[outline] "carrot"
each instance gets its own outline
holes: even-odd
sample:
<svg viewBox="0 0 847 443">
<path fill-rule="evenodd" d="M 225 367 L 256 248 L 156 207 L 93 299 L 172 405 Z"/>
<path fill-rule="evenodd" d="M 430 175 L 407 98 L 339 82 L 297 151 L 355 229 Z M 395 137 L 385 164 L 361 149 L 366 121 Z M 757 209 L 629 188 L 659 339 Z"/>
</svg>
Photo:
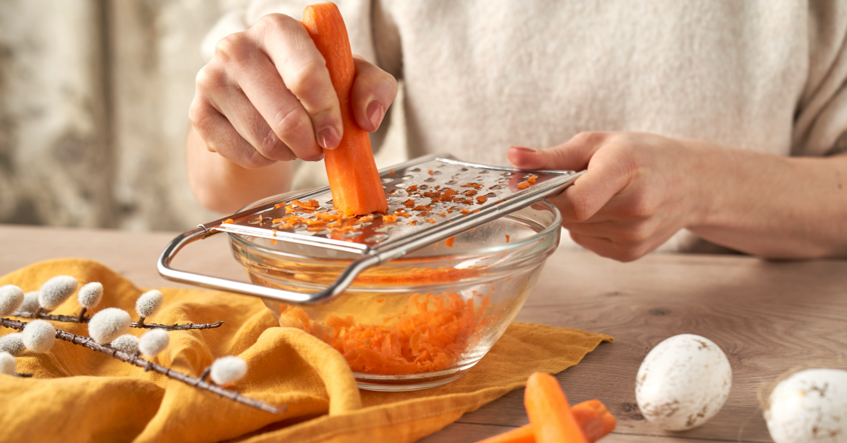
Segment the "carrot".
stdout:
<svg viewBox="0 0 847 443">
<path fill-rule="evenodd" d="M 525 392 L 525 407 L 535 433 L 536 443 L 588 443 L 586 435 L 577 422 L 569 406 L 565 395 L 556 379 L 552 375 L 536 372 L 529 377 Z"/>
<path fill-rule="evenodd" d="M 575 405 L 571 408 L 574 418 L 583 430 L 589 443 L 594 443 L 607 435 L 613 431 L 616 425 L 616 420 L 599 400 L 590 400 Z M 532 425 L 526 425 L 507 432 L 480 441 L 477 443 L 535 443 L 535 437 Z"/>
<path fill-rule="evenodd" d="M 323 3 L 305 7 L 303 22 L 319 52 L 323 55 L 332 83 L 340 102 L 343 127 L 342 141 L 335 150 L 325 150 L 325 164 L 334 206 L 346 215 L 361 215 L 370 213 L 387 211 L 387 202 L 372 152 L 368 134 L 355 123 L 350 97 L 356 73 L 346 27 L 337 6 L 331 3 Z"/>
<path fill-rule="evenodd" d="M 589 442 L 594 442 L 602 438 L 612 432 L 616 426 L 616 418 L 608 411 L 603 403 L 596 399 L 586 401 L 575 405 L 571 410 L 575 419 L 581 426 Z"/>
</svg>

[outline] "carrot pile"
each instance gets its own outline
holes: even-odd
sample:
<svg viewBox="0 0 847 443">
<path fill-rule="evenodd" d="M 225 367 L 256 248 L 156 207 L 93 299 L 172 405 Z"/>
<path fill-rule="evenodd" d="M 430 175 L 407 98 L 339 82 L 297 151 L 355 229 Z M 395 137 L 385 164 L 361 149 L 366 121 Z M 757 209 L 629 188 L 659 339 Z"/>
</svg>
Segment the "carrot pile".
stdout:
<svg viewBox="0 0 847 443">
<path fill-rule="evenodd" d="M 465 301 L 458 293 L 444 293 L 440 295 L 428 294 L 416 294 L 410 297 L 401 313 L 386 319 L 383 325 L 357 324 L 351 316 L 329 316 L 324 323 L 311 320 L 302 308 L 289 305 L 281 305 L 280 325 L 299 328 L 325 342 L 342 354 L 354 372 L 378 375 L 404 375 L 438 371 L 452 367 L 475 341 L 475 333 L 481 326 L 490 323 L 482 315 L 489 302 L 490 295 L 483 297 L 479 307 L 475 306 L 475 296 Z"/>
<path fill-rule="evenodd" d="M 386 212 L 388 205 L 372 152 L 368 133 L 357 125 L 353 116 L 351 93 L 356 74 L 354 62 L 345 24 L 337 6 L 331 3 L 324 3 L 305 7 L 303 22 L 319 52 L 323 55 L 334 88 L 339 99 L 343 128 L 343 134 L 339 146 L 333 150 L 324 150 L 326 170 L 335 206 L 346 215 L 362 215 L 374 212 Z"/>
</svg>

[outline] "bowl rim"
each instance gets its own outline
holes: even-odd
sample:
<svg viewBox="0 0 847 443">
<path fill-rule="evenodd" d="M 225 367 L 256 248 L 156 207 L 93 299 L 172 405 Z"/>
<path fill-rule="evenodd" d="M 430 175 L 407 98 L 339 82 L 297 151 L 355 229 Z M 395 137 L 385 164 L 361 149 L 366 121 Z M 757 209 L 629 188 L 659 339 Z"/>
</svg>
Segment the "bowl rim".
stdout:
<svg viewBox="0 0 847 443">
<path fill-rule="evenodd" d="M 553 213 L 554 217 L 548 226 L 521 240 L 472 250 L 459 254 L 437 255 L 422 257 L 412 257 L 404 256 L 379 265 L 383 266 L 395 262 L 402 262 L 406 264 L 418 261 L 445 260 L 443 259 L 458 260 L 464 257 L 468 258 L 479 255 L 507 251 L 523 247 L 549 235 L 554 231 L 561 230 L 562 215 L 556 206 L 545 199 L 503 216 L 502 218 L 507 218 L 524 209 L 530 208 L 536 204 L 542 204 Z M 240 243 L 249 248 L 276 256 L 313 260 L 318 259 L 327 263 L 340 263 L 349 262 L 356 259 L 356 256 L 339 258 L 325 257 L 317 257 L 287 252 L 265 247 L 249 241 L 244 238 L 249 236 L 243 234 L 227 232 L 231 241 Z M 239 209 L 237 213 L 243 212 L 257 206 L 277 200 L 282 200 L 284 196 L 301 193 L 303 191 L 296 191 L 268 197 L 249 204 Z M 420 249 L 408 253 L 412 254 Z"/>
</svg>

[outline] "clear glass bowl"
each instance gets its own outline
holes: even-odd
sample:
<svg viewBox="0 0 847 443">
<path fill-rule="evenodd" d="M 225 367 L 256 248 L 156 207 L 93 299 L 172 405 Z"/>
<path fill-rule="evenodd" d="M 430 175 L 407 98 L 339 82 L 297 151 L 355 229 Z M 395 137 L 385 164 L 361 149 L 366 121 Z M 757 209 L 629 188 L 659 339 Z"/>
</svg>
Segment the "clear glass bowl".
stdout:
<svg viewBox="0 0 847 443">
<path fill-rule="evenodd" d="M 300 328 L 328 343 L 345 356 L 361 389 L 381 391 L 408 391 L 440 386 L 459 378 L 485 355 L 518 313 L 535 283 L 547 257 L 554 252 L 559 242 L 561 218 L 556 208 L 544 201 L 456 236 L 451 247 L 442 242 L 419 249 L 401 258 L 363 272 L 345 292 L 330 301 L 311 305 L 291 305 L 265 301 L 281 325 Z M 231 247 L 236 260 L 246 268 L 252 283 L 299 292 L 315 292 L 332 283 L 355 256 L 344 252 L 242 235 L 229 233 Z M 249 206 L 258 206 L 268 199 Z"/>
</svg>

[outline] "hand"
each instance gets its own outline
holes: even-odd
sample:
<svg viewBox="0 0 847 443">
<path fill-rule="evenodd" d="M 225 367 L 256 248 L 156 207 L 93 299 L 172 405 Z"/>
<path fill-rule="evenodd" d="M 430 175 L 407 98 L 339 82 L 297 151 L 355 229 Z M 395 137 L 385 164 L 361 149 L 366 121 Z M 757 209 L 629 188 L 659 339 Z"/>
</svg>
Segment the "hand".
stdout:
<svg viewBox="0 0 847 443">
<path fill-rule="evenodd" d="M 297 158 L 313 161 L 323 159 L 323 149 L 335 149 L 340 142 L 343 132 L 339 103 L 323 59 L 301 22 L 281 14 L 270 14 L 261 18 L 258 23 L 247 31 L 228 35 L 217 44 L 214 57 L 197 75 L 196 92 L 189 114 L 192 124 L 209 151 L 216 152 L 237 165 L 251 169 Z M 397 91 L 397 83 L 391 75 L 359 57 L 354 57 L 357 74 L 352 91 L 353 114 L 360 127 L 370 132 L 377 130 Z"/>
<path fill-rule="evenodd" d="M 697 181 L 702 179 L 698 172 L 703 164 L 709 161 L 708 148 L 705 142 L 673 139 L 650 134 L 613 132 L 605 133 L 580 133 L 565 144 L 543 150 L 513 147 L 508 152 L 508 158 L 517 168 L 530 169 L 588 170 L 561 194 L 548 200 L 561 211 L 563 219 L 562 226 L 569 230 L 572 239 L 578 244 L 603 256 L 622 261 L 631 261 L 639 258 L 660 246 L 680 229 L 697 224 L 708 207 L 703 191 L 708 185 Z"/>
</svg>

